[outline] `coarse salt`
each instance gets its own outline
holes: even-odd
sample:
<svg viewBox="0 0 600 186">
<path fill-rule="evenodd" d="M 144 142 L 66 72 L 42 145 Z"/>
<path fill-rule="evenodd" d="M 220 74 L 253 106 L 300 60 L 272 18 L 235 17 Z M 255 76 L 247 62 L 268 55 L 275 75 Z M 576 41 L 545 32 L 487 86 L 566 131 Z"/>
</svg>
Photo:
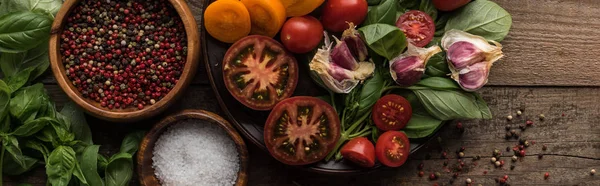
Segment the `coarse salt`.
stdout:
<svg viewBox="0 0 600 186">
<path fill-rule="evenodd" d="M 215 124 L 206 121 L 189 119 L 180 121 L 167 129 L 158 139 L 155 145 L 153 155 L 153 167 L 155 170 L 155 174 L 163 186 L 201 186 L 234 185 L 236 181 L 239 168 L 239 158 L 237 149 L 234 142 L 224 130 Z"/>
</svg>

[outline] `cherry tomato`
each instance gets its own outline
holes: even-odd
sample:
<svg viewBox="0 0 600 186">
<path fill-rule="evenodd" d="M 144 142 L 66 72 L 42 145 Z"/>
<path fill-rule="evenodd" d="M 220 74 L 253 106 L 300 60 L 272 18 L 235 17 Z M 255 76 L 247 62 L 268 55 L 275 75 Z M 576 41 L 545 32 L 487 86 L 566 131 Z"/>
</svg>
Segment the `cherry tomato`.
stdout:
<svg viewBox="0 0 600 186">
<path fill-rule="evenodd" d="M 404 164 L 406 161 L 410 152 L 410 145 L 409 141 L 407 137 L 403 132 L 395 131 L 388 131 L 379 136 L 377 141 L 375 151 L 376 156 L 379 161 L 384 165 L 391 167 L 398 167 Z"/>
<path fill-rule="evenodd" d="M 354 138 L 344 145 L 340 151 L 342 156 L 347 159 L 363 167 L 373 167 L 375 163 L 375 150 L 373 143 L 364 137 L 358 137 Z"/>
<path fill-rule="evenodd" d="M 306 53 L 312 50 L 318 46 L 320 42 L 323 37 L 323 27 L 319 21 L 315 18 L 311 16 L 304 16 L 300 17 L 292 17 L 284 24 L 280 34 L 283 45 L 290 51 L 294 53 Z"/>
<path fill-rule="evenodd" d="M 408 100 L 401 96 L 393 94 L 389 94 L 379 99 L 373 107 L 372 116 L 373 120 L 375 124 L 379 129 L 384 131 L 397 130 L 404 128 L 409 121 L 412 115 L 412 108 Z"/>
<path fill-rule="evenodd" d="M 255 110 L 270 110 L 280 101 L 291 96 L 296 87 L 298 79 L 298 68 L 296 60 L 290 53 L 285 50 L 283 46 L 273 39 L 269 37 L 257 35 L 253 35 L 242 38 L 232 45 L 227 51 L 223 60 L 223 77 L 226 87 L 233 97 L 246 106 Z"/>
<path fill-rule="evenodd" d="M 412 10 L 407 12 L 400 16 L 396 23 L 396 26 L 401 29 L 412 44 L 418 47 L 424 47 L 433 39 L 435 31 L 435 25 L 433 20 L 427 13 L 417 10 Z"/>
<path fill-rule="evenodd" d="M 433 0 L 433 3 L 435 7 L 439 10 L 444 11 L 451 11 L 461 7 L 465 5 L 471 1 L 472 0 Z"/>
<path fill-rule="evenodd" d="M 340 122 L 337 114 L 333 107 L 324 101 L 314 97 L 302 96 L 298 96 L 283 100 L 275 106 L 269 115 L 264 127 L 264 136 L 265 146 L 274 158 L 283 163 L 290 165 L 303 165 L 313 163 L 325 158 L 328 153 L 332 151 L 340 137 Z"/>
<path fill-rule="evenodd" d="M 368 9 L 368 5 L 366 0 L 328 0 L 323 8 L 322 16 L 321 21 L 326 30 L 334 32 L 341 32 L 348 28 L 347 22 L 351 22 L 355 25 L 360 25 L 364 20 L 367 14 Z"/>
</svg>

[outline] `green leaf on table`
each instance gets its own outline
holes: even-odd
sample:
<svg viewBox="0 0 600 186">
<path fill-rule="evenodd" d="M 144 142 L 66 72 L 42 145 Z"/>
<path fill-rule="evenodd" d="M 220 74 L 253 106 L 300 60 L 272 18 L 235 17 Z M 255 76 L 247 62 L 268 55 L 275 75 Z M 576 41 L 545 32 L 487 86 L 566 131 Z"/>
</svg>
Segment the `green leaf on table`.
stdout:
<svg viewBox="0 0 600 186">
<path fill-rule="evenodd" d="M 397 1 L 395 0 L 384 0 L 377 6 L 375 6 L 369 10 L 366 18 L 362 25 L 364 26 L 377 23 L 381 23 L 385 24 L 394 25 L 396 21 L 396 18 L 397 6 L 395 6 Z"/>
<path fill-rule="evenodd" d="M 28 148 L 38 151 L 41 154 L 44 159 L 44 162 L 47 162 L 47 159 L 50 153 L 50 152 L 47 147 L 43 144 L 36 141 L 30 140 L 26 141 L 25 141 L 24 145 L 27 149 Z"/>
<path fill-rule="evenodd" d="M 60 112 L 65 118 L 65 122 L 67 122 L 70 127 L 70 131 L 75 134 L 75 139 L 80 140 L 85 143 L 89 144 L 93 144 L 92 138 L 92 134 L 83 112 L 79 106 L 72 102 L 69 102 L 64 106 Z"/>
<path fill-rule="evenodd" d="M 105 180 L 106 186 L 127 186 L 132 177 L 133 173 L 133 164 L 132 155 L 128 153 L 119 153 L 112 156 L 106 168 L 105 175 Z"/>
<path fill-rule="evenodd" d="M 44 127 L 53 122 L 57 122 L 55 119 L 47 117 L 43 117 L 32 120 L 27 121 L 22 125 L 16 128 L 11 134 L 16 136 L 23 137 L 31 136 L 32 135 L 43 129 Z"/>
<path fill-rule="evenodd" d="M 413 113 L 413 114 L 407 125 L 402 131 L 404 131 L 409 138 L 413 139 L 418 138 L 422 138 L 427 137 L 431 135 L 441 127 L 444 121 L 434 118 L 427 113 Z"/>
<path fill-rule="evenodd" d="M 129 133 L 123 140 L 120 149 L 119 153 L 127 153 L 133 155 L 137 152 L 141 141 L 145 134 L 145 131 L 137 131 L 135 132 Z"/>
<path fill-rule="evenodd" d="M 38 10 L 45 11 L 53 15 L 57 13 L 62 5 L 62 0 L 4 0 L 0 5 L 0 17 L 6 13 L 10 13 L 10 12 L 27 10 L 28 11 Z"/>
<path fill-rule="evenodd" d="M 24 162 L 25 166 L 26 167 L 23 167 L 17 163 L 18 160 L 15 160 L 13 156 L 8 156 L 5 154 L 2 164 L 2 172 L 7 175 L 14 175 L 12 176 L 20 175 L 32 169 L 37 165 L 39 161 L 37 159 L 24 155 L 20 156 L 19 159 L 20 160 Z"/>
<path fill-rule="evenodd" d="M 445 32 L 454 29 L 465 31 L 475 35 L 481 36 L 489 40 L 502 41 L 508 33 L 512 24 L 512 18 L 510 14 L 496 3 L 488 0 L 478 0 L 467 4 L 467 5 L 455 11 L 448 20 L 445 27 Z"/>
<path fill-rule="evenodd" d="M 377 23 L 369 25 L 359 28 L 361 34 L 369 48 L 379 55 L 380 55 L 390 60 L 402 53 L 407 46 L 407 42 L 406 38 L 404 34 L 400 29 L 395 26 L 384 24 Z"/>
<path fill-rule="evenodd" d="M 98 167 L 97 169 L 98 159 L 98 155 L 99 147 L 101 146 L 96 145 L 92 145 L 87 147 L 83 150 L 83 152 L 81 156 L 80 155 L 79 163 L 81 167 L 81 170 L 89 186 L 101 186 L 104 184 L 102 179 L 98 173 Z"/>
<path fill-rule="evenodd" d="M 426 110 L 434 117 L 440 120 L 465 119 L 491 119 L 492 115 L 490 110 L 485 102 L 477 93 L 467 92 L 460 90 L 444 90 L 423 89 L 419 90 L 413 90 Z"/>
<path fill-rule="evenodd" d="M 48 181 L 51 185 L 56 186 L 64 186 L 68 185 L 72 177 L 76 164 L 77 160 L 76 159 L 74 150 L 70 147 L 66 146 L 59 146 L 52 151 L 48 159 L 46 166 L 46 173 L 48 177 Z"/>
<path fill-rule="evenodd" d="M 461 90 L 460 86 L 453 80 L 449 78 L 439 77 L 431 77 L 423 79 L 414 85 L 410 87 L 408 87 L 408 89 L 413 90 L 430 89 L 437 90 Z"/>
<path fill-rule="evenodd" d="M 46 41 L 34 48 L 25 52 L 17 53 L 5 53 L 0 56 L 0 68 L 6 77 L 15 76 L 21 72 L 26 70 L 31 71 L 27 77 L 27 82 L 31 82 L 44 73 L 49 66 L 48 47 L 48 42 Z"/>
<path fill-rule="evenodd" d="M 45 90 L 42 83 L 37 84 L 23 88 L 14 93 L 14 97 L 10 101 L 10 113 L 22 122 L 24 122 L 30 119 L 34 119 L 38 110 L 39 110 L 46 99 L 46 95 Z"/>
<path fill-rule="evenodd" d="M 37 46 L 49 38 L 51 25 L 53 20 L 49 15 L 37 12 L 25 11 L 21 11 L 19 12 L 13 12 L 0 17 L 0 52 L 17 53 L 24 52 Z"/>
</svg>

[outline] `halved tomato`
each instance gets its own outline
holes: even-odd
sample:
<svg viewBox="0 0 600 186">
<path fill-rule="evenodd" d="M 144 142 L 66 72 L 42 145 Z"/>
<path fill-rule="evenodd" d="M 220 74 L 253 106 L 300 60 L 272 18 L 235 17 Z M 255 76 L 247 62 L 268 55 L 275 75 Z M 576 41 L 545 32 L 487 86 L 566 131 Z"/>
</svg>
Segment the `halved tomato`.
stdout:
<svg viewBox="0 0 600 186">
<path fill-rule="evenodd" d="M 389 94 L 384 96 L 377 101 L 373 107 L 372 116 L 374 122 L 379 129 L 384 131 L 397 130 L 404 128 L 412 117 L 412 108 L 408 100 L 401 96 L 393 94 Z"/>
<path fill-rule="evenodd" d="M 246 106 L 255 110 L 269 110 L 280 101 L 291 96 L 296 87 L 298 78 L 298 67 L 295 58 L 288 52 L 284 48 L 281 44 L 269 37 L 256 35 L 253 35 L 242 38 L 231 46 L 225 55 L 223 63 L 223 77 L 226 87 L 233 97 Z"/>
<path fill-rule="evenodd" d="M 363 167 L 373 167 L 375 163 L 375 148 L 372 142 L 365 137 L 358 137 L 352 139 L 346 144 L 342 148 L 340 151 L 341 155 L 346 159 L 351 161 Z"/>
<path fill-rule="evenodd" d="M 388 131 L 379 136 L 377 141 L 375 151 L 376 156 L 379 161 L 383 164 L 389 167 L 398 167 L 404 164 L 406 161 L 410 152 L 410 144 L 408 139 L 405 133 L 397 131 Z"/>
<path fill-rule="evenodd" d="M 267 120 L 264 127 L 264 138 L 265 144 L 268 150 L 274 158 L 283 163 L 290 165 L 303 165 L 316 162 L 324 158 L 334 147 L 340 136 L 340 122 L 337 114 L 333 107 L 327 103 L 317 98 L 305 96 L 298 96 L 283 100 L 274 107 Z"/>
<path fill-rule="evenodd" d="M 402 30 L 405 34 L 407 39 L 414 45 L 418 47 L 423 47 L 427 45 L 433 38 L 436 30 L 435 25 L 433 20 L 427 13 L 417 10 L 412 10 L 407 12 L 400 16 L 395 25 Z"/>
<path fill-rule="evenodd" d="M 287 17 L 300 16 L 306 15 L 312 12 L 321 5 L 324 1 L 325 0 L 281 0 L 282 3 L 285 7 L 285 9 Z"/>
</svg>

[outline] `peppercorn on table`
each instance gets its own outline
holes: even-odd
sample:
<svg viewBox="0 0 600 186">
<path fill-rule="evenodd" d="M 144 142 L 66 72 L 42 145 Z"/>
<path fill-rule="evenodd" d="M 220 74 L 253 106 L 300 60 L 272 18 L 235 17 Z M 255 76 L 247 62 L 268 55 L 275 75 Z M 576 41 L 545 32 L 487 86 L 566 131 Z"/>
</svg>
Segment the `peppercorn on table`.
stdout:
<svg viewBox="0 0 600 186">
<path fill-rule="evenodd" d="M 288 185 L 292 186 L 325 185 L 495 185 L 505 182 L 511 185 L 600 185 L 600 175 L 594 175 L 596 169 L 600 169 L 600 74 L 600 64 L 594 55 L 600 50 L 600 6 L 596 0 L 494 0 L 513 15 L 513 28 L 503 43 L 506 57 L 495 63 L 487 86 L 478 91 L 489 105 L 494 117 L 490 120 L 456 121 L 446 124 L 426 146 L 410 156 L 406 164 L 398 168 L 386 168 L 360 176 L 334 175 L 324 175 L 304 171 L 282 164 L 252 144 L 247 145 L 250 153 L 249 180 L 248 185 Z M 111 123 L 87 116 L 96 144 L 102 144 L 99 152 L 111 154 L 117 152 L 122 139 L 127 133 L 139 129 L 150 129 L 151 124 L 169 114 L 185 109 L 203 109 L 222 114 L 208 80 L 205 68 L 201 65 L 193 83 L 182 98 L 164 113 L 151 119 L 130 124 Z M 28 183 L 35 185 L 46 185 L 45 169 L 41 167 L 31 173 L 18 177 L 5 177 L 4 182 L 9 185 Z M 48 72 L 44 85 L 59 108 L 69 100 Z M 188 0 L 197 21 L 201 25 L 204 0 Z M 138 185 L 136 177 L 130 185 Z M 492 158 L 500 155 L 500 159 Z"/>
</svg>

